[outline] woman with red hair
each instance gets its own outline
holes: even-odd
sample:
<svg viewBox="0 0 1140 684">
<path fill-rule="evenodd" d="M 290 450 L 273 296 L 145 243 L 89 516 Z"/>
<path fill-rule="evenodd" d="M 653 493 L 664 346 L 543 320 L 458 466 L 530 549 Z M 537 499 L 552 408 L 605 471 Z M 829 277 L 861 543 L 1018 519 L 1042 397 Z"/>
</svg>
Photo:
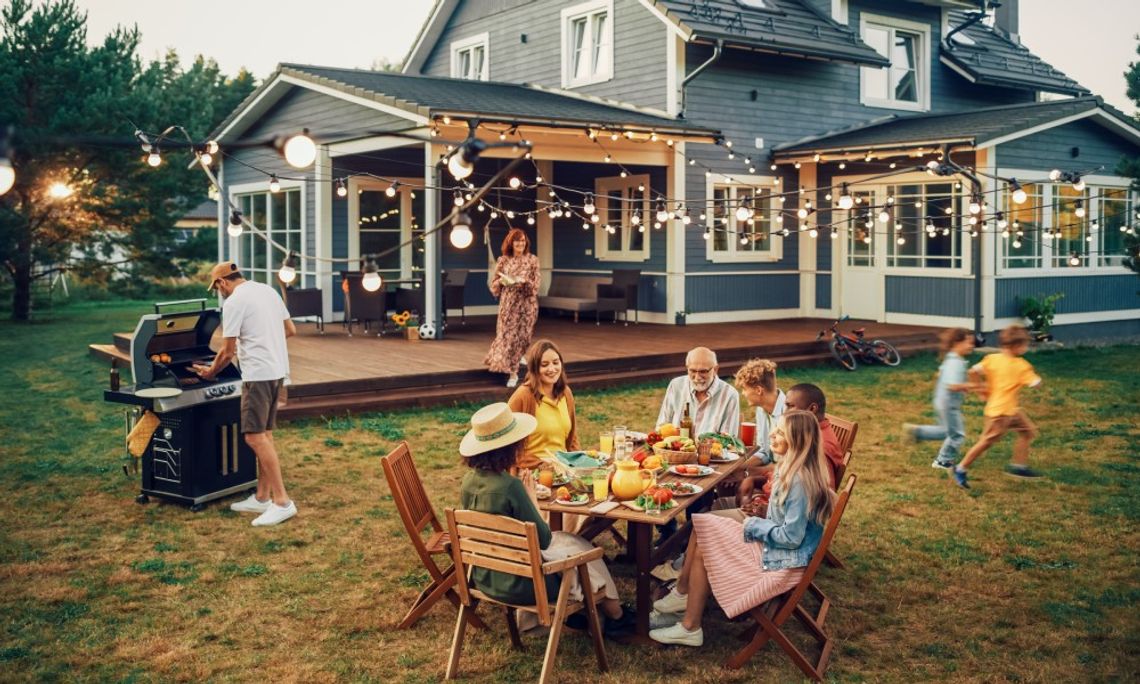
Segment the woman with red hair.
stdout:
<svg viewBox="0 0 1140 684">
<path fill-rule="evenodd" d="M 497 324 L 497 334 L 483 362 L 491 371 L 508 374 L 507 387 L 517 387 L 519 363 L 530 344 L 538 313 L 538 293 L 540 282 L 539 258 L 529 252 L 529 240 L 521 229 L 511 228 L 502 244 L 502 254 L 496 262 L 494 275 L 490 285 L 491 293 L 500 300 Z"/>
</svg>

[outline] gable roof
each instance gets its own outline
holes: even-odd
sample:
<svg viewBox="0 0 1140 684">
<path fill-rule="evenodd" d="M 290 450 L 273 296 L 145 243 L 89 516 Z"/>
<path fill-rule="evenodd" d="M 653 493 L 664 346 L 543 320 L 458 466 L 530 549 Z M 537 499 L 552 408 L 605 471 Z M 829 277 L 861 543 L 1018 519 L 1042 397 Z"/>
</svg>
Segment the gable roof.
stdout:
<svg viewBox="0 0 1140 684">
<path fill-rule="evenodd" d="M 1107 105 L 1099 97 L 1088 96 L 1056 101 L 1003 106 L 943 114 L 893 115 L 874 120 L 846 129 L 778 146 L 773 150 L 775 159 L 792 159 L 814 154 L 861 154 L 868 151 L 949 144 L 963 144 L 978 148 L 985 148 L 1080 119 L 1095 117 L 1097 122 L 1140 144 L 1140 131 L 1127 116 Z"/>
<path fill-rule="evenodd" d="M 428 124 L 434 117 L 479 118 L 490 122 L 557 127 L 621 128 L 715 139 L 719 131 L 618 102 L 533 85 L 405 75 L 389 72 L 282 63 L 276 72 L 219 125 L 212 137 L 222 141 L 237 137 L 276 102 L 294 87 L 314 89 L 328 95 L 375 108 L 408 120 L 409 128 Z"/>
<path fill-rule="evenodd" d="M 889 66 L 889 61 L 861 40 L 856 30 L 835 21 L 812 6 L 799 0 L 764 0 L 765 8 L 746 6 L 734 0 L 651 0 L 652 6 L 681 27 L 688 41 L 710 43 L 721 39 L 726 46 L 768 52 L 790 56 L 832 60 L 876 66 Z M 643 4 L 650 4 L 649 0 L 643 0 Z"/>
<path fill-rule="evenodd" d="M 952 39 L 949 45 L 943 44 L 940 57 L 943 63 L 973 83 L 1033 90 L 1040 90 L 1067 95 L 1080 96 L 1089 94 L 1088 90 L 1032 53 L 1024 46 L 1009 39 L 1000 32 L 979 22 L 962 31 L 973 44 L 961 44 Z M 968 20 L 971 14 L 959 11 L 949 12 L 950 27 L 958 26 Z"/>
</svg>

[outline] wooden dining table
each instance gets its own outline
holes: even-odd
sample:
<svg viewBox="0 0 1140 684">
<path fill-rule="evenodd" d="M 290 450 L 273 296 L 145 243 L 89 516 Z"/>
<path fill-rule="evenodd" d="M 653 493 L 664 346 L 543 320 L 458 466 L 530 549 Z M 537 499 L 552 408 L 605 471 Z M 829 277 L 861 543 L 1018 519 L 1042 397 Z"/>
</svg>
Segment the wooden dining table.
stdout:
<svg viewBox="0 0 1140 684">
<path fill-rule="evenodd" d="M 673 482 L 686 482 L 700 486 L 703 490 L 695 495 L 673 498 L 677 506 L 663 511 L 638 511 L 621 504 L 606 513 L 597 513 L 590 511 L 598 502 L 592 498 L 584 505 L 568 506 L 553 500 L 539 501 L 539 509 L 549 513 L 549 524 L 553 531 L 561 531 L 563 514 L 588 516 L 581 529 L 584 536 L 591 539 L 619 521 L 627 521 L 628 551 L 633 558 L 636 571 L 636 637 L 641 641 L 648 640 L 650 613 L 652 609 L 652 569 L 661 563 L 674 558 L 682 549 L 692 529 L 691 517 L 672 534 L 655 547 L 652 543 L 654 528 L 677 518 L 682 512 L 690 510 L 696 512 L 709 509 L 715 497 L 715 487 L 743 465 L 746 459 L 739 458 L 729 463 L 709 463 L 715 472 L 702 477 L 682 476 L 667 472 L 657 478 L 658 483 Z"/>
</svg>

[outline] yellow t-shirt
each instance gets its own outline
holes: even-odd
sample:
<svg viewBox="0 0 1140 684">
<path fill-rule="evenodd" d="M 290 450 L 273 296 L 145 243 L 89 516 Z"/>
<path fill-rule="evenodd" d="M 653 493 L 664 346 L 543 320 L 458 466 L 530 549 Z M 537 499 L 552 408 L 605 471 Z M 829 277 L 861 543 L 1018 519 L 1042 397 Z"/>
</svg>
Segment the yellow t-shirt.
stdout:
<svg viewBox="0 0 1140 684">
<path fill-rule="evenodd" d="M 535 414 L 537 425 L 535 431 L 527 437 L 524 450 L 524 457 L 518 460 L 521 467 L 535 467 L 540 458 L 547 456 L 546 451 L 565 451 L 567 447 L 566 441 L 571 429 L 571 421 L 565 396 L 561 397 L 556 401 L 544 395 L 537 403 Z"/>
<path fill-rule="evenodd" d="M 1022 357 L 1009 355 L 1003 352 L 986 355 L 979 364 L 984 372 L 989 394 L 983 414 L 987 417 L 995 417 L 1015 415 L 1019 408 L 1018 396 L 1021 388 L 1034 386 L 1040 383 L 1041 379 L 1035 372 L 1031 364 Z"/>
</svg>

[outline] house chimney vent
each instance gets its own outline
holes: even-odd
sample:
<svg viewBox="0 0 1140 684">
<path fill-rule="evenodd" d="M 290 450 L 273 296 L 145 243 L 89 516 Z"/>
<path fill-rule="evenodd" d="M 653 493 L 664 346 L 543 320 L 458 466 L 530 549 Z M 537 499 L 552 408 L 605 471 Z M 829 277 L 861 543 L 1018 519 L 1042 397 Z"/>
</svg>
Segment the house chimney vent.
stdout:
<svg viewBox="0 0 1140 684">
<path fill-rule="evenodd" d="M 1020 44 L 1019 33 L 1019 5 L 1018 0 L 1001 0 L 1000 5 L 995 8 L 994 23 L 996 28 L 1013 42 Z"/>
</svg>

